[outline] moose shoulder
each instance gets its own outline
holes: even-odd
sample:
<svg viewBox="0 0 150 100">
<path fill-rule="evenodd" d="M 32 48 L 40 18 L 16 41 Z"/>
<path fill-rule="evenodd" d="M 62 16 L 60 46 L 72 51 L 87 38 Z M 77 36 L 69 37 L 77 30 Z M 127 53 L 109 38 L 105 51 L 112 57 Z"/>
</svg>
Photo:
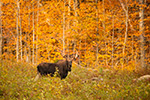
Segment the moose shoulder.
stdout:
<svg viewBox="0 0 150 100">
<path fill-rule="evenodd" d="M 68 71 L 71 71 L 72 63 L 72 61 L 76 59 L 78 57 L 76 53 L 76 56 L 75 57 L 71 59 L 67 59 L 67 58 L 66 56 L 65 60 L 60 60 L 56 63 L 40 63 L 37 67 L 37 75 L 35 79 L 35 82 L 39 77 L 41 74 L 42 76 L 44 75 L 51 74 L 49 75 L 54 76 L 54 74 L 57 70 L 58 68 L 58 73 L 61 79 L 63 79 L 67 77 L 68 73 Z"/>
</svg>

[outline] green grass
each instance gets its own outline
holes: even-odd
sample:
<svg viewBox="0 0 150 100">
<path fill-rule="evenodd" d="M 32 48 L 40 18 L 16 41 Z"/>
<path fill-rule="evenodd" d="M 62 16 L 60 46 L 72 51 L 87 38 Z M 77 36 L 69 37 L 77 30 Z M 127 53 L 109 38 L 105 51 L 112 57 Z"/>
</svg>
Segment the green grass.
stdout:
<svg viewBox="0 0 150 100">
<path fill-rule="evenodd" d="M 134 83 L 131 81 L 135 78 L 139 76 L 138 75 L 134 73 L 126 71 L 118 71 L 110 69 L 109 71 L 102 71 L 105 69 L 101 68 L 99 72 L 91 71 L 90 71 L 85 68 L 81 68 L 79 67 L 73 66 L 72 71 L 67 77 L 66 79 L 62 80 L 60 78 L 56 77 L 52 77 L 48 76 L 42 77 L 35 82 L 33 81 L 36 75 L 36 66 L 32 66 L 26 63 L 25 63 L 3 62 L 0 66 L 0 99 L 3 100 L 100 100 L 98 99 L 105 100 L 149 100 L 150 96 L 150 83 L 146 82 L 142 82 Z"/>
</svg>

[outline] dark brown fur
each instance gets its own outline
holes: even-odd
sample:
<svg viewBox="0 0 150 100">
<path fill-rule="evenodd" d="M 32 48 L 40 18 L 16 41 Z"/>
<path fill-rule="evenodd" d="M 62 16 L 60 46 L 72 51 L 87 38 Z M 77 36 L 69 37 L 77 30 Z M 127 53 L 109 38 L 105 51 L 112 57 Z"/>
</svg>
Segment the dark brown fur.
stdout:
<svg viewBox="0 0 150 100">
<path fill-rule="evenodd" d="M 71 71 L 72 63 L 72 61 L 76 59 L 77 57 L 78 56 L 75 57 L 70 60 L 64 59 L 66 60 L 60 60 L 56 63 L 40 63 L 37 67 L 37 71 L 38 73 L 35 79 L 35 82 L 39 77 L 39 75 L 44 75 L 51 74 L 49 75 L 54 76 L 54 74 L 56 71 L 57 68 L 58 70 L 58 74 L 60 75 L 61 79 L 63 79 L 67 77 L 68 73 L 68 71 Z"/>
<path fill-rule="evenodd" d="M 52 76 L 54 76 L 55 71 L 56 73 L 56 67 L 58 70 L 58 72 L 61 78 L 62 79 L 66 78 L 66 77 L 68 74 L 68 68 L 67 61 L 65 62 L 66 61 L 61 61 L 57 63 L 40 63 L 37 67 L 38 74 L 39 72 L 41 75 L 45 75 L 50 74 Z"/>
</svg>

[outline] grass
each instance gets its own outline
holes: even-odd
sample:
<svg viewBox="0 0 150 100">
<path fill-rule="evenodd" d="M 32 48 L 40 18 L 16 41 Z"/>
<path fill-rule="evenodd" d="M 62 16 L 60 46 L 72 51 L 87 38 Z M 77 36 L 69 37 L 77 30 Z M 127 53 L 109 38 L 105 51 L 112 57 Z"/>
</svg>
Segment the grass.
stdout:
<svg viewBox="0 0 150 100">
<path fill-rule="evenodd" d="M 150 96 L 150 83 L 142 81 L 143 82 L 133 83 L 132 81 L 133 79 L 138 77 L 138 74 L 132 72 L 115 70 L 110 69 L 106 72 L 105 69 L 101 68 L 97 72 L 95 71 L 85 69 L 87 68 L 82 68 L 74 66 L 73 65 L 72 71 L 67 77 L 66 79 L 62 80 L 60 78 L 56 77 L 52 77 L 48 76 L 42 77 L 35 82 L 33 81 L 36 75 L 36 66 L 32 66 L 26 63 L 19 63 L 9 62 L 7 61 L 0 65 L 0 99 L 3 100 L 149 100 Z"/>
</svg>

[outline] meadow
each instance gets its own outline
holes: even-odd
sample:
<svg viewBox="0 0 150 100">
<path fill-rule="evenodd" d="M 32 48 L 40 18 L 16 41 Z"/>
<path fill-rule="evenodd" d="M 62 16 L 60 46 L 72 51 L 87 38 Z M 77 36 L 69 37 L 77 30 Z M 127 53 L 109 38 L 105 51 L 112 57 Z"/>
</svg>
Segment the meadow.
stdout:
<svg viewBox="0 0 150 100">
<path fill-rule="evenodd" d="M 31 65 L 27 63 L 23 63 L 21 62 L 17 63 L 10 61 L 5 61 L 1 63 L 0 68 L 0 100 L 148 100 L 150 97 L 150 83 L 145 81 L 137 82 L 135 82 L 131 81 L 135 78 L 137 78 L 141 75 L 145 73 L 141 72 L 133 72 L 125 70 L 124 71 L 120 70 L 115 70 L 110 68 L 108 69 L 100 67 L 97 71 L 84 68 L 78 67 L 74 65 L 73 66 L 72 70 L 66 78 L 66 79 L 61 80 L 60 78 L 47 76 L 42 77 L 36 81 L 34 81 L 37 72 L 36 67 Z"/>
</svg>

